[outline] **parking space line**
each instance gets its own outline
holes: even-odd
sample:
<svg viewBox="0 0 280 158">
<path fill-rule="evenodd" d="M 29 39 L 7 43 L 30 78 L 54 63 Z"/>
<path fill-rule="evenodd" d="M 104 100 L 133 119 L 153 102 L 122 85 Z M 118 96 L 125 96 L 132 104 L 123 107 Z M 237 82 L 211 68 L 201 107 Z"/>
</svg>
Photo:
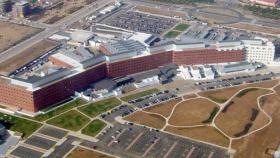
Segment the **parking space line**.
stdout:
<svg viewBox="0 0 280 158">
<path fill-rule="evenodd" d="M 212 158 L 214 154 L 214 152 L 211 152 L 208 157 L 208 158 Z"/>
<path fill-rule="evenodd" d="M 41 152 L 43 153 L 47 151 L 48 150 L 35 146 L 25 143 L 23 144 L 22 145 L 22 146 L 36 151 Z"/>
<path fill-rule="evenodd" d="M 178 142 L 177 141 L 173 143 L 173 144 L 164 156 L 163 158 L 167 158 L 173 150 L 177 144 Z"/>
<path fill-rule="evenodd" d="M 144 133 L 145 132 L 142 132 L 139 134 L 138 135 L 129 145 L 130 146 L 126 146 L 128 147 L 124 150 L 126 151 L 130 149 L 137 141 Z"/>
<path fill-rule="evenodd" d="M 55 138 L 41 133 L 37 133 L 33 134 L 36 135 L 36 136 L 44 138 L 50 140 L 57 142 L 61 139 L 59 139 Z"/>
<path fill-rule="evenodd" d="M 13 155 L 9 154 L 8 157 L 9 158 L 20 158 L 20 157 Z"/>
<path fill-rule="evenodd" d="M 187 155 L 186 158 L 190 158 L 190 157 L 195 149 L 195 147 L 192 147 L 192 148 Z"/>
<path fill-rule="evenodd" d="M 146 156 L 149 152 L 157 143 L 160 139 L 159 137 L 158 139 L 156 139 L 154 143 L 150 145 L 150 146 L 145 152 L 142 156 L 142 157 L 146 157 Z"/>
<path fill-rule="evenodd" d="M 123 129 L 112 141 L 108 143 L 107 147 L 110 147 L 114 142 L 115 141 L 128 129 Z"/>
</svg>

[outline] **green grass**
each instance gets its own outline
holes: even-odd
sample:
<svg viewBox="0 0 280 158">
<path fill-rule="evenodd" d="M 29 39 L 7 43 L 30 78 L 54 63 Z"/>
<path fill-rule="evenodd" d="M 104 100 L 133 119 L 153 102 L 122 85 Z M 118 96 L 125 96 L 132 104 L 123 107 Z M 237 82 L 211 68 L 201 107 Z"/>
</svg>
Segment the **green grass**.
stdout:
<svg viewBox="0 0 280 158">
<path fill-rule="evenodd" d="M 246 5 L 244 8 L 250 11 L 255 15 L 262 17 L 274 19 L 278 20 L 279 18 L 280 20 L 280 10 L 279 10 L 276 8 L 267 7 L 263 7 L 255 5 Z"/>
<path fill-rule="evenodd" d="M 110 98 L 105 100 L 104 100 L 89 104 L 85 106 L 78 108 L 78 110 L 79 110 L 83 113 L 90 117 L 95 117 L 100 114 L 109 110 L 121 104 L 121 102 L 116 98 Z"/>
<path fill-rule="evenodd" d="M 83 129 L 82 128 L 82 133 L 89 136 L 95 137 L 106 125 L 106 123 L 98 119 L 97 119 L 95 120 L 94 120 L 87 126 Z"/>
<path fill-rule="evenodd" d="M 215 102 L 220 103 L 224 103 L 228 100 L 227 99 L 219 98 L 217 98 L 210 96 L 207 97 L 209 98 Z"/>
<path fill-rule="evenodd" d="M 79 130 L 84 126 L 91 120 L 77 111 L 76 110 L 72 110 L 59 116 L 55 117 L 50 120 L 47 121 L 47 123 L 58 127 L 74 131 L 78 131 Z"/>
<path fill-rule="evenodd" d="M 138 93 L 123 97 L 120 99 L 127 102 L 141 97 L 149 95 L 154 93 L 159 92 L 159 90 L 154 88 L 155 89 L 152 89 Z"/>
<path fill-rule="evenodd" d="M 249 92 L 259 90 L 256 88 L 251 88 L 243 90 L 237 94 L 237 97 L 241 97 L 245 95 Z"/>
<path fill-rule="evenodd" d="M 8 129 L 12 131 L 18 132 L 23 134 L 23 138 L 27 138 L 29 136 L 38 129 L 42 126 L 42 124 L 32 121 L 22 118 L 14 116 L 1 113 L 0 114 L 0 123 L 2 124 Z"/>
<path fill-rule="evenodd" d="M 170 31 L 163 36 L 166 38 L 176 38 L 179 34 L 180 36 L 181 32 L 175 31 L 171 30 L 173 31 Z"/>
<path fill-rule="evenodd" d="M 187 24 L 180 23 L 182 24 L 178 24 L 173 30 L 179 31 L 182 32 L 186 30 L 186 29 L 189 28 L 189 25 Z"/>
<path fill-rule="evenodd" d="M 33 119 L 39 121 L 44 121 L 51 118 L 56 116 L 75 107 L 77 107 L 81 105 L 86 104 L 87 102 L 81 99 L 78 99 L 71 101 L 55 109 L 45 113 L 46 114 L 41 114 L 34 117 Z"/>
<path fill-rule="evenodd" d="M 211 123 L 215 116 L 219 110 L 219 108 L 218 107 L 214 107 L 214 108 L 211 113 L 209 117 L 207 117 L 209 118 L 201 122 L 204 123 Z"/>
</svg>

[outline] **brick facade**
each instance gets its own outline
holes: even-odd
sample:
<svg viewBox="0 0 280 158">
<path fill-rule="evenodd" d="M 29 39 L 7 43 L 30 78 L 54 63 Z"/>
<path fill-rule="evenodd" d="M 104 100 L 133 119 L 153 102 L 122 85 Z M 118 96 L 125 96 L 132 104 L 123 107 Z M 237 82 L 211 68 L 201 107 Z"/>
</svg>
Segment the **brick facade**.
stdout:
<svg viewBox="0 0 280 158">
<path fill-rule="evenodd" d="M 33 92 L 5 83 L 0 83 L 0 103 L 11 105 L 29 111 L 35 112 L 42 109 L 54 104 L 67 98 L 74 95 L 74 91 L 79 89 L 84 88 L 90 84 L 106 78 L 113 78 L 127 75 L 156 68 L 162 65 L 173 63 L 178 65 L 187 64 L 187 65 L 202 64 L 229 62 L 241 61 L 245 60 L 245 54 L 242 50 L 224 51 L 220 52 L 214 49 L 204 49 L 202 50 L 175 51 L 169 51 L 131 59 L 109 63 L 105 63 L 89 68 L 85 71 L 76 75 L 57 81 L 56 82 L 41 88 Z"/>
</svg>

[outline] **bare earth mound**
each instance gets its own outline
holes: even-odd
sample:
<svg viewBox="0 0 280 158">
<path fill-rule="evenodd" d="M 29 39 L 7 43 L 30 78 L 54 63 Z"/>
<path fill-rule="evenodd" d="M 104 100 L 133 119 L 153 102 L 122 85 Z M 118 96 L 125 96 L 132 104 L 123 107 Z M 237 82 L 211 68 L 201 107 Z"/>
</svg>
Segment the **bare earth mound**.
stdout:
<svg viewBox="0 0 280 158">
<path fill-rule="evenodd" d="M 160 116 L 152 114 L 148 114 L 144 112 L 140 111 L 137 112 L 125 118 L 125 120 L 132 122 L 133 122 L 147 126 L 159 129 L 163 128 L 165 124 L 165 119 Z"/>
<path fill-rule="evenodd" d="M 177 106 L 169 121 L 170 124 L 176 126 L 187 126 L 198 125 L 202 124 L 202 121 L 207 120 L 209 117 L 211 112 L 217 105 L 213 103 L 206 99 L 202 99 L 200 98 L 198 99 L 193 99 L 185 101 L 177 105 Z"/>
<path fill-rule="evenodd" d="M 229 141 L 227 138 L 214 128 L 212 127 L 205 127 L 187 128 L 176 128 L 168 126 L 165 130 L 166 131 L 187 137 L 198 140 L 207 142 L 226 147 L 228 147 L 229 143 Z"/>
<path fill-rule="evenodd" d="M 234 98 L 233 98 L 232 102 L 228 107 L 226 111 L 220 113 L 216 119 L 215 122 L 218 127 L 227 134 L 232 137 L 239 137 L 243 135 L 244 135 L 252 130 L 252 125 L 256 123 L 255 127 L 260 127 L 265 125 L 265 124 L 268 120 L 268 118 L 261 116 L 263 115 L 257 116 L 262 113 L 258 107 L 257 104 L 257 98 L 262 95 L 270 92 L 272 91 L 267 90 L 254 88 L 254 89 L 250 88 L 252 89 L 246 89 L 242 91 Z M 266 121 L 264 121 L 256 117 L 260 117 Z M 247 132 L 245 132 L 245 126 L 247 126 Z"/>
<path fill-rule="evenodd" d="M 156 113 L 160 114 L 166 117 L 168 117 L 170 114 L 173 108 L 176 104 L 182 100 L 180 97 L 179 99 L 177 99 L 170 101 L 159 104 L 148 108 L 144 110 L 144 111 Z"/>
</svg>

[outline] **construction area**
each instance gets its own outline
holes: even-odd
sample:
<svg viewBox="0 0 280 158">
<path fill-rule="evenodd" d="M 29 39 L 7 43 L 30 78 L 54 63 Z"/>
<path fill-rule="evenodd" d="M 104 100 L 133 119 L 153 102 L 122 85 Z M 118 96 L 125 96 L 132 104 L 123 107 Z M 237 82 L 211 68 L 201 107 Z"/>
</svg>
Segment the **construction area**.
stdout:
<svg viewBox="0 0 280 158">
<path fill-rule="evenodd" d="M 49 24 L 53 24 L 65 17 L 81 9 L 86 5 L 90 4 L 96 0 L 61 0 L 49 6 L 40 11 L 41 12 L 31 14 L 28 18 L 29 20 L 41 22 Z"/>
<path fill-rule="evenodd" d="M 18 69 L 28 69 L 32 67 L 37 64 L 44 62 L 43 57 L 44 58 L 48 57 L 45 54 L 53 49 L 58 47 L 58 43 L 54 41 L 47 40 L 43 40 L 26 49 L 22 51 L 23 52 L 1 63 L 0 64 L 0 74 L 7 75 L 9 75 Z M 34 59 L 38 59 L 38 60 L 30 65 L 25 65 L 31 60 L 36 60 Z"/>
<path fill-rule="evenodd" d="M 16 24 L 7 22 L 0 21 L 0 53 L 15 45 L 20 42 L 25 40 L 29 38 L 35 34 L 40 32 L 42 30 L 40 29 L 39 29 L 23 25 Z"/>
</svg>

